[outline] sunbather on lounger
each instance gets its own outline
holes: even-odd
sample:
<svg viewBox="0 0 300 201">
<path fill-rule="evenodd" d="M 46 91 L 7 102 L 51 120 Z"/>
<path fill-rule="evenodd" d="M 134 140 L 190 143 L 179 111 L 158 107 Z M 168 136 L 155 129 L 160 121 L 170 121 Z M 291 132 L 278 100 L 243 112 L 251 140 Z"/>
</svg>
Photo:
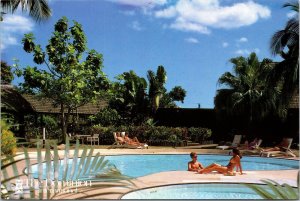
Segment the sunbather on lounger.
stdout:
<svg viewBox="0 0 300 201">
<path fill-rule="evenodd" d="M 125 140 L 122 136 L 121 138 L 121 133 L 119 132 L 116 133 L 116 138 L 118 142 L 122 145 L 123 144 L 125 144 Z"/>
<path fill-rule="evenodd" d="M 272 148 L 264 149 L 260 150 L 263 152 L 276 151 L 286 151 L 286 150 L 288 147 L 289 146 L 289 142 L 287 138 L 283 138 L 281 142 L 279 144 Z"/>
<path fill-rule="evenodd" d="M 191 152 L 190 155 L 190 156 L 192 159 L 192 161 L 188 162 L 188 171 L 192 171 L 196 172 L 204 168 L 202 164 L 201 163 L 197 161 L 197 154 L 195 152 Z"/>
<path fill-rule="evenodd" d="M 128 133 L 126 131 L 124 138 L 125 143 L 129 144 L 130 145 L 134 145 L 147 147 L 149 146 L 145 143 L 140 143 L 138 139 L 136 138 L 138 137 L 134 137 L 133 139 L 130 138 Z"/>
<path fill-rule="evenodd" d="M 242 172 L 242 168 L 240 160 L 242 157 L 239 150 L 235 148 L 233 148 L 232 151 L 233 155 L 229 162 L 227 166 L 224 166 L 214 163 L 210 165 L 205 168 L 198 171 L 201 174 L 209 173 L 213 171 L 216 171 L 225 175 L 235 175 L 233 171 L 235 166 L 237 172 L 240 171 L 240 174 L 244 174 Z"/>
</svg>

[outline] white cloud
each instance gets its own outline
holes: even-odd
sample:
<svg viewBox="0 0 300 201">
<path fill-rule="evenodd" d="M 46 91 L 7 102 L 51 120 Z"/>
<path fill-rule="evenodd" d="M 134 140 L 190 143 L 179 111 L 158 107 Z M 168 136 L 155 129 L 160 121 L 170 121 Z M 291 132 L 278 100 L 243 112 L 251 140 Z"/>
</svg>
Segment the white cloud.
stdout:
<svg viewBox="0 0 300 201">
<path fill-rule="evenodd" d="M 13 15 L 6 14 L 4 17 L 3 21 L 1 23 L 1 34 L 0 38 L 1 38 L 0 50 L 3 50 L 9 46 L 18 44 L 21 42 L 18 42 L 17 36 L 20 36 L 33 30 L 34 26 L 34 23 L 28 18 L 17 14 Z"/>
<path fill-rule="evenodd" d="M 242 55 L 248 55 L 252 52 L 259 53 L 260 51 L 260 49 L 258 48 L 253 48 L 255 49 L 251 51 L 247 49 L 237 49 L 239 50 L 235 51 L 235 54 Z"/>
<path fill-rule="evenodd" d="M 178 0 L 175 5 L 171 5 L 167 8 L 155 11 L 154 15 L 158 18 L 163 18 L 174 19 L 174 21 L 170 27 L 178 29 L 185 31 L 196 31 L 202 33 L 209 33 L 209 27 L 214 28 L 219 28 L 228 29 L 241 27 L 250 25 L 256 22 L 260 19 L 265 19 L 270 17 L 271 13 L 269 8 L 256 3 L 250 0 L 251 1 L 240 3 L 236 3 L 230 6 L 221 6 L 218 0 Z M 199 31 L 200 29 L 206 32 Z"/>
<path fill-rule="evenodd" d="M 186 42 L 195 44 L 199 43 L 198 39 L 190 37 L 191 38 L 186 38 L 185 40 Z"/>
<path fill-rule="evenodd" d="M 130 26 L 131 28 L 137 31 L 139 31 L 143 30 L 143 29 L 138 21 L 133 21 Z"/>
<path fill-rule="evenodd" d="M 117 3 L 123 5 L 131 6 L 136 7 L 143 7 L 154 8 L 152 7 L 163 5 L 167 3 L 167 0 L 106 0 L 114 3 Z"/>
<path fill-rule="evenodd" d="M 225 49 L 226 46 L 227 48 L 229 44 L 227 42 L 223 42 L 222 45 Z"/>
<path fill-rule="evenodd" d="M 248 49 L 240 49 L 236 51 L 235 50 L 235 54 L 243 55 L 247 55 L 251 53 Z"/>
<path fill-rule="evenodd" d="M 296 12 L 294 11 L 290 11 L 292 12 L 287 13 L 287 17 L 290 18 L 292 18 L 296 16 Z"/>
<path fill-rule="evenodd" d="M 175 22 L 170 25 L 170 29 L 171 28 L 183 31 L 189 31 L 201 33 L 206 34 L 210 34 L 210 30 L 207 29 L 207 27 L 201 25 L 196 23 L 190 22 L 185 21 L 183 18 L 177 18 Z"/>
<path fill-rule="evenodd" d="M 248 42 L 248 39 L 245 37 L 241 37 L 241 38 L 237 40 L 237 41 L 241 43 L 244 42 Z"/>
</svg>

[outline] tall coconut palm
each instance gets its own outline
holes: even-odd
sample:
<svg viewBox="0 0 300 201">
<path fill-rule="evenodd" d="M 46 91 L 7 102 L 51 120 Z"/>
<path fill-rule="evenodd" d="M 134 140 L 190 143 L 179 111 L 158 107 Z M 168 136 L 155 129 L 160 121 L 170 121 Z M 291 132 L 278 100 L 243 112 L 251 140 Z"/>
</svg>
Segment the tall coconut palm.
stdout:
<svg viewBox="0 0 300 201">
<path fill-rule="evenodd" d="M 154 114 L 155 113 L 159 106 L 160 100 L 165 90 L 164 85 L 167 79 L 166 72 L 163 66 L 158 66 L 156 74 L 153 71 L 149 70 L 147 76 L 149 83 L 149 98 L 152 106 L 152 110 Z"/>
<path fill-rule="evenodd" d="M 287 3 L 282 7 L 289 7 L 297 13 L 293 18 L 289 19 L 284 29 L 276 32 L 272 37 L 270 45 L 271 52 L 275 55 L 280 55 L 284 60 L 276 64 L 274 68 L 271 72 L 269 76 L 269 85 L 272 86 L 279 84 L 282 85 L 282 90 L 281 103 L 284 105 L 288 103 L 291 97 L 299 87 L 299 15 L 299 2 L 295 1 L 294 3 Z"/>
<path fill-rule="evenodd" d="M 10 13 L 14 13 L 17 9 L 20 6 L 23 12 L 25 12 L 29 11 L 29 16 L 30 16 L 37 21 L 39 21 L 47 19 L 51 16 L 51 10 L 48 4 L 47 0 L 0 0 L 1 5 L 2 9 L 1 11 L 1 15 L 5 13 L 6 12 Z"/>
<path fill-rule="evenodd" d="M 275 88 L 273 88 L 271 92 L 265 89 L 265 79 L 267 75 L 273 66 L 273 62 L 269 59 L 263 59 L 262 63 L 258 59 L 255 53 L 251 53 L 248 58 L 240 57 L 233 58 L 229 61 L 234 65 L 233 69 L 234 73 L 226 72 L 219 78 L 218 82 L 223 85 L 228 87 L 223 89 L 218 90 L 215 99 L 215 106 L 217 110 L 224 110 L 228 113 L 237 115 L 244 114 L 249 117 L 248 122 L 251 123 L 254 118 L 259 118 L 263 117 L 275 108 Z"/>
</svg>

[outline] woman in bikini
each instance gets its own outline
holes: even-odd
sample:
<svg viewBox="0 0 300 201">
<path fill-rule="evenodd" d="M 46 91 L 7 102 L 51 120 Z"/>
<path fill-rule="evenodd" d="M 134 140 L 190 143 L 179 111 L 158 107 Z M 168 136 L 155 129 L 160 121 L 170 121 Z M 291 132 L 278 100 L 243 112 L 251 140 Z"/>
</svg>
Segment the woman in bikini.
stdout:
<svg viewBox="0 0 300 201">
<path fill-rule="evenodd" d="M 202 164 L 201 163 L 197 161 L 197 154 L 195 152 L 191 152 L 190 155 L 190 156 L 192 159 L 192 161 L 188 162 L 188 171 L 192 171 L 196 172 L 204 168 Z"/>
<path fill-rule="evenodd" d="M 234 175 L 233 171 L 235 166 L 237 172 L 240 171 L 240 174 L 244 174 L 242 172 L 242 168 L 240 160 L 242 157 L 239 150 L 235 148 L 233 148 L 232 151 L 233 155 L 229 162 L 227 166 L 224 166 L 214 163 L 201 170 L 197 171 L 201 174 L 209 173 L 213 171 L 217 171 L 218 172 L 227 175 Z"/>
</svg>

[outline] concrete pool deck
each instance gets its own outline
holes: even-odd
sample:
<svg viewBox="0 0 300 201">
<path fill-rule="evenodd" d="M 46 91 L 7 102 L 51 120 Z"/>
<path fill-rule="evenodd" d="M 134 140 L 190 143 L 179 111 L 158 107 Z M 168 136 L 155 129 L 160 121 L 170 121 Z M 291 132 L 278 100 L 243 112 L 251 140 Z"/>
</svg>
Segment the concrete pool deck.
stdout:
<svg viewBox="0 0 300 201">
<path fill-rule="evenodd" d="M 82 193 L 60 195 L 55 198 L 60 199 L 75 199 L 84 196 L 89 196 L 86 198 L 101 199 L 118 199 L 125 193 L 138 189 L 158 186 L 163 185 L 193 183 L 262 183 L 260 179 L 271 179 L 276 181 L 281 184 L 286 183 L 295 187 L 297 186 L 297 176 L 300 170 L 277 170 L 275 171 L 242 171 L 246 174 L 241 175 L 236 173 L 236 176 L 225 176 L 221 174 L 214 173 L 206 174 L 198 174 L 194 172 L 182 171 L 176 171 L 162 172 L 136 178 L 132 180 L 133 184 L 128 188 L 114 186 L 115 183 L 102 183 L 105 184 L 112 184 L 112 186 L 105 188 L 90 188 L 88 192 Z M 207 149 L 186 149 L 162 147 L 151 147 L 147 149 L 94 149 L 94 155 L 98 152 L 102 155 L 115 155 L 138 154 L 188 154 L 193 151 L 199 154 L 228 154 L 229 150 Z M 18 162 L 18 170 L 22 172 L 25 167 L 25 161 Z M 30 150 L 29 153 L 32 158 L 36 157 L 36 152 Z M 294 158 L 288 157 L 291 159 L 299 160 L 299 156 Z M 64 151 L 59 151 L 59 154 L 63 155 Z M 37 161 L 32 160 L 32 164 Z M 72 155 L 73 151 L 68 152 Z M 44 156 L 44 150 L 42 154 Z"/>
</svg>

